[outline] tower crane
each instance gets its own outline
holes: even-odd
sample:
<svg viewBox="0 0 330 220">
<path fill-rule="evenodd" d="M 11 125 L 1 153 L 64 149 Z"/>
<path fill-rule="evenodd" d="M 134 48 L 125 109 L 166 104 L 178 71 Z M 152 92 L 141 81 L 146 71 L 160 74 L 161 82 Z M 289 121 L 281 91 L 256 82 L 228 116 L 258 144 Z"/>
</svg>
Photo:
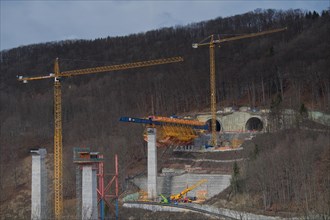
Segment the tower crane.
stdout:
<svg viewBox="0 0 330 220">
<path fill-rule="evenodd" d="M 193 43 L 191 47 L 196 48 L 204 46 L 209 46 L 210 62 L 210 91 L 211 115 L 212 119 L 211 120 L 211 130 L 212 134 L 211 145 L 213 146 L 217 146 L 216 127 L 216 90 L 215 69 L 215 45 L 219 44 L 219 48 L 221 43 L 243 39 L 255 37 L 263 35 L 270 34 L 287 30 L 286 26 L 285 28 L 282 28 L 265 31 L 243 35 L 241 35 L 233 37 L 221 39 L 215 39 L 214 34 L 206 38 L 199 43 Z"/>
<path fill-rule="evenodd" d="M 169 58 L 136 62 L 116 65 L 104 66 L 82 69 L 60 72 L 59 66 L 59 62 L 58 57 L 55 61 L 54 66 L 54 73 L 47 75 L 43 76 L 27 77 L 19 76 L 17 80 L 26 83 L 33 80 L 54 79 L 54 199 L 55 199 L 54 203 L 55 219 L 61 219 L 63 210 L 63 191 L 62 176 L 63 178 L 62 169 L 62 126 L 62 112 L 61 89 L 61 84 L 60 79 L 63 77 L 67 77 L 91 74 L 102 72 L 106 72 L 122 70 L 152 66 L 164 64 L 174 63 L 183 61 L 183 57 L 173 57 Z"/>
</svg>

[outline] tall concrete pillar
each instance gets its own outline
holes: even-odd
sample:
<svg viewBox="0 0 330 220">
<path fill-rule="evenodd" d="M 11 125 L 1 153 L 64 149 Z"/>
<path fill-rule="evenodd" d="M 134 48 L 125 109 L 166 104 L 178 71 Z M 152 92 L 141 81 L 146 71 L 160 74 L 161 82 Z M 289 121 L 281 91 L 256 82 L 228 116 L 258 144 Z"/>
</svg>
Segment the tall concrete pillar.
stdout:
<svg viewBox="0 0 330 220">
<path fill-rule="evenodd" d="M 47 209 L 48 211 L 47 202 L 47 172 L 45 162 L 46 153 L 47 153 L 46 149 L 42 148 L 38 149 L 29 151 L 32 153 L 32 170 L 31 193 L 31 219 L 47 219 Z"/>
<path fill-rule="evenodd" d="M 156 137 L 156 128 L 149 128 L 147 129 L 148 139 L 148 165 L 147 163 L 148 169 L 148 177 L 147 181 L 148 191 L 148 198 L 151 199 L 155 199 L 157 196 L 157 156 Z"/>
<path fill-rule="evenodd" d="M 97 170 L 93 169 L 92 165 L 83 165 L 82 170 L 82 219 L 89 219 L 96 220 L 98 219 L 97 198 L 97 184 L 96 171 Z"/>
</svg>

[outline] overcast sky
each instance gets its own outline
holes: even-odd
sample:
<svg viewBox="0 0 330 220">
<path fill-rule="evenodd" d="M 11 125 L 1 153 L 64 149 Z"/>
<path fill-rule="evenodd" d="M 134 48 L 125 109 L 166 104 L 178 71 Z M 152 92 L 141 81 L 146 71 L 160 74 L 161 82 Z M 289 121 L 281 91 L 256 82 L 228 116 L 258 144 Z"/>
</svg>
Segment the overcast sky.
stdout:
<svg viewBox="0 0 330 220">
<path fill-rule="evenodd" d="M 0 28 L 1 32 L 0 41 L 0 51 L 24 45 L 70 39 L 91 39 L 127 35 L 165 27 L 188 24 L 216 18 L 220 16 L 225 17 L 252 11 L 257 8 L 268 9 L 299 9 L 313 10 L 320 12 L 330 7 L 330 0 L 305 0 L 301 1 L 287 0 L 255 1 L 243 0 L 245 1 L 233 0 L 228 1 L 222 0 L 215 0 L 211 1 L 203 0 L 195 0 L 191 1 L 187 0 L 180 1 L 172 0 L 156 0 L 144 1 L 140 0 L 126 1 L 121 0 L 111 1 L 104 0 L 100 1 L 95 0 L 73 1 L 58 0 L 54 1 L 48 0 L 0 0 Z"/>
</svg>

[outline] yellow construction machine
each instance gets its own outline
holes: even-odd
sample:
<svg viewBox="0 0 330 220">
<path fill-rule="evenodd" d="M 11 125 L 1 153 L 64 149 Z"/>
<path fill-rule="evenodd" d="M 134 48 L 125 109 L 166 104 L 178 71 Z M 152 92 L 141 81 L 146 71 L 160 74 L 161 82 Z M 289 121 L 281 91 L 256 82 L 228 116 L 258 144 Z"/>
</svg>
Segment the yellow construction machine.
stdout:
<svg viewBox="0 0 330 220">
<path fill-rule="evenodd" d="M 207 179 L 203 179 L 199 181 L 194 185 L 190 187 L 188 187 L 181 192 L 177 194 L 173 195 L 170 196 L 170 201 L 173 202 L 171 201 L 182 202 L 192 202 L 192 200 L 188 198 L 184 198 L 184 194 L 185 195 L 189 192 L 196 188 L 202 184 L 208 181 Z"/>
</svg>

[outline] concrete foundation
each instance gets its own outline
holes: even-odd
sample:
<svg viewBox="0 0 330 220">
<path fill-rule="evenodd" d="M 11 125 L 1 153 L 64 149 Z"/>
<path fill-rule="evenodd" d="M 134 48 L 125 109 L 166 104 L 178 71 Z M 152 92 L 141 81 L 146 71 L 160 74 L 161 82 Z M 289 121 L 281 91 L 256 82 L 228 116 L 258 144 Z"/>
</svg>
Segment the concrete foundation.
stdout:
<svg viewBox="0 0 330 220">
<path fill-rule="evenodd" d="M 153 199 L 157 198 L 157 156 L 156 137 L 156 129 L 154 128 L 148 128 L 147 133 L 148 131 L 148 153 L 147 157 L 148 162 L 147 166 L 148 166 L 147 182 L 148 194 L 148 198 L 152 200 Z"/>
<path fill-rule="evenodd" d="M 170 176 L 158 176 L 157 179 L 158 186 L 157 187 L 158 192 L 168 196 L 169 195 L 176 194 L 180 192 L 188 186 L 191 186 L 195 184 L 199 181 L 203 179 L 209 180 L 188 193 L 188 196 L 196 196 L 197 198 L 199 192 L 206 191 L 205 198 L 208 199 L 221 192 L 225 189 L 230 185 L 230 181 L 231 175 L 215 174 L 191 174 L 187 173 L 185 174 Z M 133 180 L 133 183 L 143 190 L 147 190 L 147 186 L 148 186 L 146 177 L 138 177 Z"/>
<path fill-rule="evenodd" d="M 90 219 L 95 220 L 93 219 L 98 219 L 97 200 L 97 190 L 96 192 L 97 187 L 96 170 L 93 169 L 92 165 L 83 165 L 82 168 L 82 211 L 82 219 Z"/>
<path fill-rule="evenodd" d="M 46 149 L 41 148 L 39 149 L 30 151 L 32 154 L 32 170 L 31 193 L 31 219 L 41 220 L 39 219 L 47 219 L 47 209 L 48 211 L 47 202 L 47 172 L 45 162 L 46 153 L 47 153 Z"/>
</svg>

